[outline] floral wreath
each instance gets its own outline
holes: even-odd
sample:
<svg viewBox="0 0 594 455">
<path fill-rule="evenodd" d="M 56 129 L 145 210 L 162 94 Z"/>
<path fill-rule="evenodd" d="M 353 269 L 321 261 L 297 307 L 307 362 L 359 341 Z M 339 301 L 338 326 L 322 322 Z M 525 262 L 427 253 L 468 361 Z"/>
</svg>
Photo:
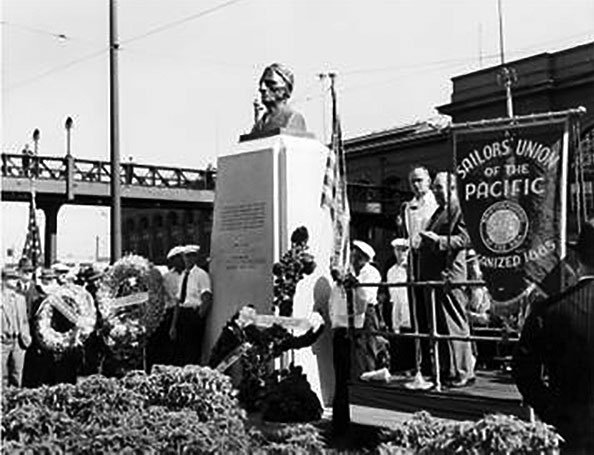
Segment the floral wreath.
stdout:
<svg viewBox="0 0 594 455">
<path fill-rule="evenodd" d="M 81 287 L 73 284 L 67 284 L 59 287 L 44 299 L 38 310 L 36 321 L 36 330 L 41 347 L 56 354 L 62 354 L 68 351 L 80 348 L 95 328 L 97 317 L 93 296 Z"/>
<path fill-rule="evenodd" d="M 273 286 L 273 310 L 278 309 L 278 314 L 282 316 L 292 316 L 293 312 L 293 302 L 298 282 L 306 275 L 312 274 L 315 269 L 316 265 L 313 255 L 308 252 L 309 248 L 308 246 L 309 234 L 306 227 L 302 226 L 295 229 L 291 236 L 291 248 L 281 257 L 280 261 L 274 264 L 272 272 L 274 277 Z"/>
<path fill-rule="evenodd" d="M 106 345 L 118 360 L 127 360 L 138 356 L 138 352 L 145 347 L 149 336 L 157 329 L 164 315 L 163 283 L 161 274 L 147 259 L 137 255 L 127 255 L 115 263 L 105 274 L 97 293 L 98 308 L 103 321 L 101 333 Z"/>
</svg>

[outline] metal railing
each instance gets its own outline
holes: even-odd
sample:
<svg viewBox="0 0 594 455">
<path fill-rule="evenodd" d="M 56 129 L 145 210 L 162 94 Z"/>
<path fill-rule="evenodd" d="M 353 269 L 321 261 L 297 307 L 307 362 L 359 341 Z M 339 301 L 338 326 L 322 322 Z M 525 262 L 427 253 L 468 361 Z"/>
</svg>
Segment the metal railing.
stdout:
<svg viewBox="0 0 594 455">
<path fill-rule="evenodd" d="M 351 334 L 351 355 L 354 356 L 356 347 L 354 343 L 354 308 L 353 293 L 357 287 L 400 287 L 430 289 L 430 297 L 428 302 L 430 314 L 428 319 L 429 331 L 425 333 L 419 331 L 419 324 L 417 316 L 417 304 L 424 304 L 425 302 L 417 302 L 414 291 L 409 294 L 412 299 L 411 311 L 412 309 L 411 320 L 413 328 L 413 333 L 394 332 L 382 330 L 363 330 L 364 334 L 374 336 L 380 336 L 388 338 L 411 338 L 415 340 L 415 349 L 416 353 L 415 364 L 416 373 L 421 374 L 421 359 L 419 353 L 421 349 L 419 342 L 423 339 L 429 340 L 432 371 L 436 391 L 441 391 L 442 387 L 440 366 L 441 362 L 438 343 L 446 341 L 489 342 L 496 342 L 515 343 L 519 341 L 519 337 L 510 337 L 508 332 L 502 328 L 500 336 L 487 336 L 473 335 L 471 326 L 469 322 L 469 335 L 465 336 L 449 335 L 438 333 L 437 328 L 437 303 L 435 293 L 436 289 L 443 288 L 445 292 L 453 288 L 473 287 L 486 285 L 485 281 L 475 280 L 467 280 L 465 281 L 419 281 L 392 283 L 388 282 L 374 283 L 356 283 L 347 294 L 347 308 L 349 325 L 348 329 Z M 353 360 L 350 365 L 357 365 Z"/>
<path fill-rule="evenodd" d="M 2 153 L 1 158 L 2 162 L 1 169 L 3 178 L 31 178 L 41 180 L 66 180 L 71 176 L 74 181 L 83 182 L 109 183 L 111 178 L 110 163 L 107 161 L 76 159 L 71 156 L 59 157 L 13 154 Z M 123 185 L 130 185 L 148 187 L 197 189 L 202 190 L 214 190 L 216 178 L 216 170 L 201 170 L 129 163 L 121 163 L 120 179 Z"/>
</svg>

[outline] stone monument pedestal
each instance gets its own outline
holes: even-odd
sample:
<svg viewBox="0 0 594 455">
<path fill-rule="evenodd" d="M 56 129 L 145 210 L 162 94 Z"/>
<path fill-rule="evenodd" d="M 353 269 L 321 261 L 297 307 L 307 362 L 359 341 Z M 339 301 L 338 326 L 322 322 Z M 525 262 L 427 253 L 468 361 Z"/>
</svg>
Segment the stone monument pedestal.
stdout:
<svg viewBox="0 0 594 455">
<path fill-rule="evenodd" d="M 205 336 L 205 352 L 209 353 L 226 322 L 232 315 L 245 305 L 253 305 L 259 314 L 272 314 L 273 288 L 272 266 L 290 247 L 290 234 L 301 225 L 309 230 L 309 246 L 317 265 L 315 272 L 299 281 L 294 301 L 293 316 L 306 318 L 313 311 L 320 311 L 326 321 L 325 333 L 313 346 L 294 351 L 294 362 L 302 367 L 313 389 L 324 404 L 329 404 L 332 398 L 334 377 L 332 363 L 331 340 L 327 306 L 330 290 L 329 262 L 333 244 L 333 231 L 328 211 L 320 207 L 322 184 L 329 150 L 317 140 L 309 137 L 298 137 L 282 133 L 280 134 L 241 142 L 233 153 L 219 157 L 217 165 L 217 179 L 211 249 L 210 271 L 213 283 L 214 304 L 208 320 Z"/>
</svg>

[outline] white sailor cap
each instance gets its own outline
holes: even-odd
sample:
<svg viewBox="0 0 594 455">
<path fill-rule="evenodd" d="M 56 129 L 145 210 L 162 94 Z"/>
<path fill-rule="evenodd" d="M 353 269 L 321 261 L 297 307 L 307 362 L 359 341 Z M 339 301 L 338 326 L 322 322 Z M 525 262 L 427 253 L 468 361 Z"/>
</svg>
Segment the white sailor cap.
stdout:
<svg viewBox="0 0 594 455">
<path fill-rule="evenodd" d="M 51 266 L 51 268 L 57 273 L 67 273 L 71 271 L 71 268 L 65 264 L 61 263 L 56 263 Z"/>
<path fill-rule="evenodd" d="M 358 240 L 354 240 L 352 243 L 354 247 L 358 248 L 361 252 L 362 252 L 371 260 L 373 260 L 375 253 L 374 249 L 368 244 L 362 241 Z"/>
<path fill-rule="evenodd" d="M 190 245 L 185 245 L 183 248 L 183 253 L 187 255 L 188 254 L 195 254 L 199 252 L 200 248 L 200 246 L 195 244 L 188 244 Z"/>
<path fill-rule="evenodd" d="M 168 252 L 168 253 L 166 257 L 168 259 L 170 259 L 175 256 L 184 253 L 184 247 L 179 245 L 174 247 Z"/>
<path fill-rule="evenodd" d="M 406 249 L 409 247 L 409 243 L 408 239 L 404 238 L 396 238 L 391 241 L 391 245 L 393 248 L 397 248 Z"/>
</svg>

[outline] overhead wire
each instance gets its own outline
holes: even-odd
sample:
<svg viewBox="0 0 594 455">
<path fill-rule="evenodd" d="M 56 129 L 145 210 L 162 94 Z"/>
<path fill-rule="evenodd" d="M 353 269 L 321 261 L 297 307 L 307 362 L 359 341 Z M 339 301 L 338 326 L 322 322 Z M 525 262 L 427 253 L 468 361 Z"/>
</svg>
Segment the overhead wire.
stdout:
<svg viewBox="0 0 594 455">
<path fill-rule="evenodd" d="M 231 0 L 213 7 L 154 28 L 144 33 L 125 40 L 120 40 L 119 45 L 128 44 L 169 29 L 205 16 L 230 6 L 244 0 Z M 96 57 L 107 51 L 108 47 L 68 62 L 65 64 L 57 66 L 32 78 L 24 80 L 3 88 L 2 92 L 6 93 L 12 90 L 28 85 L 46 77 Z M 64 34 L 57 34 L 49 31 L 27 26 L 2 21 L 2 25 L 8 26 L 12 25 L 17 27 L 44 34 L 60 38 L 59 37 L 63 36 L 67 39 L 72 39 Z"/>
<path fill-rule="evenodd" d="M 0 21 L 0 25 L 7 27 L 11 27 L 28 31 L 34 33 L 50 36 L 63 40 L 71 40 L 71 37 L 63 33 L 58 33 L 42 29 L 29 26 L 8 21 Z"/>
<path fill-rule="evenodd" d="M 245 0 L 230 0 L 223 3 L 177 20 L 156 27 L 136 36 L 120 41 L 120 45 L 127 44 L 134 42 L 159 33 L 205 16 Z"/>
<path fill-rule="evenodd" d="M 109 48 L 104 48 L 71 61 L 61 65 L 59 65 L 35 76 L 31 78 L 23 80 L 6 87 L 3 87 L 2 92 L 10 92 L 10 91 L 33 83 L 48 76 L 72 67 L 77 65 L 83 62 L 93 59 L 107 52 Z"/>
</svg>

